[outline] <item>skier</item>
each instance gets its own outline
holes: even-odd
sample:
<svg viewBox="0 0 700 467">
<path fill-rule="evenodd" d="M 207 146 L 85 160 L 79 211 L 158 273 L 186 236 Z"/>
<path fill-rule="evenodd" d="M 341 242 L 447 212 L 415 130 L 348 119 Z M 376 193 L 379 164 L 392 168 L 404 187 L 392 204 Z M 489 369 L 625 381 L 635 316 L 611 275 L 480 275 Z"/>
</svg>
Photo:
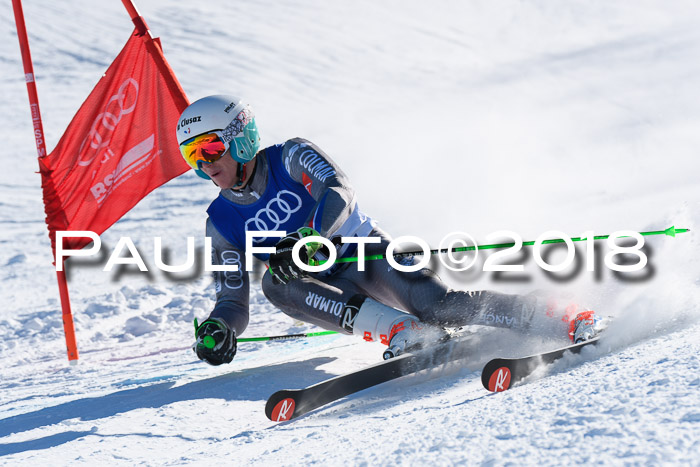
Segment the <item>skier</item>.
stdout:
<svg viewBox="0 0 700 467">
<path fill-rule="evenodd" d="M 262 233 L 252 239 L 251 247 L 272 247 L 269 253 L 254 253 L 257 258 L 270 264 L 262 279 L 262 290 L 269 301 L 289 316 L 327 329 L 358 335 L 369 341 L 379 341 L 387 345 L 385 359 L 446 336 L 443 328 L 474 324 L 488 324 L 531 332 L 560 327 L 561 336 L 568 333 L 575 342 L 591 339 L 600 329 L 600 320 L 594 312 L 571 306 L 562 311 L 536 295 L 523 296 L 484 291 L 469 292 L 449 289 L 428 267 L 412 272 L 400 272 L 384 260 L 367 261 L 362 272 L 357 263 L 336 263 L 324 272 L 308 273 L 293 263 L 292 249 L 299 239 L 318 234 L 332 241 L 338 258 L 354 256 L 358 250 L 357 243 L 340 242 L 341 237 L 374 237 L 378 243 L 366 244 L 366 255 L 383 254 L 391 239 L 372 218 L 361 211 L 347 177 L 333 160 L 311 142 L 297 138 L 260 150 L 260 138 L 252 108 L 236 96 L 216 95 L 199 99 L 186 108 L 178 121 L 177 138 L 183 157 L 200 177 L 213 181 L 222 191 L 207 209 L 206 235 L 212 239 L 212 264 L 238 267 L 237 271 L 215 271 L 216 304 L 209 317 L 200 324 L 195 320 L 196 341 L 193 348 L 199 358 L 213 365 L 231 362 L 237 350 L 236 339 L 246 329 L 249 319 L 249 276 L 246 270 L 246 232 L 286 231 L 284 238 Z M 330 252 L 318 243 L 310 242 L 299 250 L 300 260 L 327 259 Z"/>
</svg>

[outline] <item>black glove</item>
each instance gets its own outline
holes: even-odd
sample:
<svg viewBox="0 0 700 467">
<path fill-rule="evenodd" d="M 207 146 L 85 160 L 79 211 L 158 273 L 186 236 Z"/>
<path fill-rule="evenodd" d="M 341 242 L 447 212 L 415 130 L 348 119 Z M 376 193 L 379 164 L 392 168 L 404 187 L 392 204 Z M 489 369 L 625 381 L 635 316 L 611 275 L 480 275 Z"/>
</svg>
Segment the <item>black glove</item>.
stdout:
<svg viewBox="0 0 700 467">
<path fill-rule="evenodd" d="M 223 320 L 216 318 L 209 318 L 199 325 L 196 319 L 194 320 L 196 341 L 192 348 L 200 360 L 203 360 L 212 365 L 218 365 L 231 362 L 236 353 L 237 347 L 237 340 L 234 331 L 229 328 Z"/>
<path fill-rule="evenodd" d="M 286 284 L 291 280 L 306 276 L 308 272 L 301 269 L 295 264 L 292 258 L 292 251 L 294 246 L 300 239 L 311 236 L 319 236 L 320 234 L 313 229 L 306 227 L 302 227 L 295 232 L 291 233 L 279 241 L 275 246 L 276 250 L 269 258 L 269 268 L 273 278 L 273 282 L 277 283 Z M 324 245 L 319 242 L 311 242 L 306 244 L 306 248 L 302 247 L 299 251 L 299 258 L 302 263 L 308 264 L 309 259 Z"/>
</svg>

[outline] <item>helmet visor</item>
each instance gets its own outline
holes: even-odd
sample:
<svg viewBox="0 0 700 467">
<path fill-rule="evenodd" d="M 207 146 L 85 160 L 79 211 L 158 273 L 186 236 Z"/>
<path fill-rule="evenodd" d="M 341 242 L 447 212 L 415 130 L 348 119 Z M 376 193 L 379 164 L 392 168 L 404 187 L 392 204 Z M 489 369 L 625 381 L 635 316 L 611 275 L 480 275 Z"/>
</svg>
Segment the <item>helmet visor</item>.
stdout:
<svg viewBox="0 0 700 467">
<path fill-rule="evenodd" d="M 199 169 L 199 162 L 211 163 L 217 161 L 224 155 L 228 148 L 228 144 L 225 143 L 218 131 L 199 135 L 184 141 L 180 145 L 180 150 L 183 157 L 190 166 L 195 169 Z"/>
</svg>

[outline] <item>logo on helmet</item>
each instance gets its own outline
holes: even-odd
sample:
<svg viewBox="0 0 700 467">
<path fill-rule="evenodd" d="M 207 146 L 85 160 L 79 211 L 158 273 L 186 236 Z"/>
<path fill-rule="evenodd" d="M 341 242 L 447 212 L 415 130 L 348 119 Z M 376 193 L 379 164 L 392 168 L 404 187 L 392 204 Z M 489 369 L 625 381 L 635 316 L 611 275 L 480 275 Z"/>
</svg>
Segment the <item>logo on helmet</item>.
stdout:
<svg viewBox="0 0 700 467">
<path fill-rule="evenodd" d="M 184 119 L 178 124 L 177 128 L 178 132 L 181 128 L 196 122 L 201 122 L 201 116 L 197 116 L 197 117 L 188 118 Z"/>
<path fill-rule="evenodd" d="M 224 110 L 227 114 L 228 113 L 235 107 L 235 102 L 231 102 Z"/>
</svg>

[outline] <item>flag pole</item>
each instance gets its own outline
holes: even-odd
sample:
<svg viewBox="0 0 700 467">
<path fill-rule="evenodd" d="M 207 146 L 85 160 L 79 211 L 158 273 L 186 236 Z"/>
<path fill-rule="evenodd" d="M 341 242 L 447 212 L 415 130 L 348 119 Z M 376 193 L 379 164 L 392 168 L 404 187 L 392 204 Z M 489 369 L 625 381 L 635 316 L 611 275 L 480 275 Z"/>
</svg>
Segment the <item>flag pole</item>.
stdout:
<svg viewBox="0 0 700 467">
<path fill-rule="evenodd" d="M 137 35 L 143 37 L 147 47 L 151 53 L 157 66 L 163 75 L 169 77 L 168 84 L 168 89 L 173 99 L 183 111 L 189 104 L 189 102 L 184 91 L 165 58 L 162 51 L 159 39 L 154 38 L 143 16 L 141 16 L 132 0 L 121 0 L 126 9 L 136 29 Z"/>
<path fill-rule="evenodd" d="M 29 98 L 38 158 L 45 157 L 47 153 L 43 129 L 33 68 L 21 1 L 22 0 L 12 0 L 13 8 L 24 69 L 25 77 Z M 62 311 L 62 315 L 68 359 L 71 364 L 76 364 L 79 357 L 78 352 L 73 318 L 71 310 L 65 271 L 57 271 L 57 278 Z M 55 262 L 55 249 L 54 252 L 54 264 Z"/>
<path fill-rule="evenodd" d="M 150 31 L 146 23 L 144 18 L 140 15 L 135 5 L 132 0 L 122 0 L 123 4 L 127 10 L 137 30 L 137 34 L 141 36 L 149 34 L 150 37 Z"/>
</svg>

